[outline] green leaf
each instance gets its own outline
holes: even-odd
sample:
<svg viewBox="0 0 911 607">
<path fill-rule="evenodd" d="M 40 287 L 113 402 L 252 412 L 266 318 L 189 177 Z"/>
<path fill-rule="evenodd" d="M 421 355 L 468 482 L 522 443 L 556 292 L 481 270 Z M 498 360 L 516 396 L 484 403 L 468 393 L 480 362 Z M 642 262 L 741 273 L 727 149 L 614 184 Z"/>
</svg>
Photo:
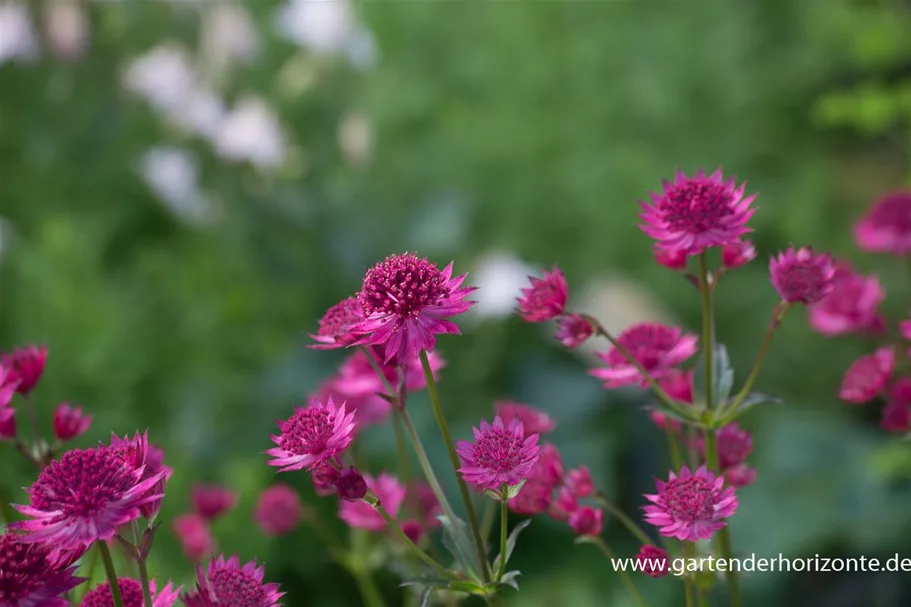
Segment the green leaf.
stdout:
<svg viewBox="0 0 911 607">
<path fill-rule="evenodd" d="M 430 603 L 430 599 L 432 594 L 437 587 L 429 586 L 425 587 L 421 594 L 420 599 L 420 607 L 429 607 Z"/>
<path fill-rule="evenodd" d="M 532 523 L 531 519 L 525 519 L 516 525 L 510 533 L 506 541 L 505 554 L 505 562 L 508 563 L 514 550 L 519 534 Z M 495 558 L 492 567 L 494 571 L 499 571 L 500 561 L 503 556 L 502 553 Z"/>
<path fill-rule="evenodd" d="M 517 591 L 519 590 L 519 586 L 516 578 L 522 573 L 517 570 L 506 572 L 503 577 L 500 581 L 500 584 L 509 586 Z"/>
<path fill-rule="evenodd" d="M 725 402 L 729 398 L 733 388 L 735 376 L 726 347 L 720 343 L 715 345 L 712 360 L 712 382 L 713 402 L 718 403 Z M 707 396 L 705 392 L 705 356 L 703 355 L 697 364 L 694 380 L 694 388 L 704 400 Z"/>
<path fill-rule="evenodd" d="M 691 412 L 693 417 L 684 416 L 677 412 L 660 404 L 654 405 L 648 405 L 643 407 L 644 410 L 649 411 L 656 411 L 669 418 L 674 419 L 683 423 L 694 425 L 702 425 L 702 419 L 699 418 L 700 413 L 698 409 L 689 405 L 684 405 L 684 411 Z"/>
<path fill-rule="evenodd" d="M 470 529 L 466 523 L 457 517 L 451 519 L 445 515 L 438 515 L 438 519 L 443 527 L 443 544 L 461 566 L 467 574 L 476 580 L 480 580 L 483 567 L 478 558 Z"/>
<path fill-rule="evenodd" d="M 748 410 L 758 405 L 767 404 L 781 404 L 784 402 L 781 398 L 771 395 L 756 393 L 749 393 L 737 407 L 737 409 L 731 411 L 725 415 L 725 421 L 728 423 L 736 419 L 742 415 Z"/>
</svg>

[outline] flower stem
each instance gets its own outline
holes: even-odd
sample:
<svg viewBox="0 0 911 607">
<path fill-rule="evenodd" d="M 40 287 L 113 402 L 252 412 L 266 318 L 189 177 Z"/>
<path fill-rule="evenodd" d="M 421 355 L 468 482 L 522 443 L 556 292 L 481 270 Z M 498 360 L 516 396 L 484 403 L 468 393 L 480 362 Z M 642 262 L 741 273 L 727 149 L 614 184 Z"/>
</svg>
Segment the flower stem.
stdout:
<svg viewBox="0 0 911 607">
<path fill-rule="evenodd" d="M 506 553 L 507 535 L 508 513 L 508 501 L 505 499 L 507 490 L 505 484 L 502 492 L 504 493 L 500 503 L 500 558 L 498 570 L 495 579 L 498 581 L 502 579 L 506 571 Z"/>
<path fill-rule="evenodd" d="M 385 607 L 385 603 L 372 575 L 368 572 L 359 571 L 352 572 L 363 600 L 366 607 Z"/>
<path fill-rule="evenodd" d="M 717 471 L 718 467 L 718 462 L 716 436 L 714 430 L 707 429 L 705 433 L 705 443 L 707 466 L 711 471 Z M 726 579 L 729 586 L 731 597 L 731 607 L 740 607 L 741 601 L 738 576 L 736 571 L 729 567 L 726 572 Z M 719 530 L 718 541 L 719 547 L 723 558 L 730 562 L 732 558 L 732 553 L 729 528 L 726 526 Z"/>
<path fill-rule="evenodd" d="M 714 370 L 714 345 L 712 290 L 711 280 L 708 268 L 707 252 L 703 251 L 699 256 L 700 274 L 700 291 L 702 296 L 703 352 L 704 350 L 705 385 L 704 390 L 707 409 L 711 410 L 714 406 L 714 380 L 713 376 Z"/>
<path fill-rule="evenodd" d="M 709 607 L 708 600 L 705 591 L 701 589 L 697 589 L 697 598 L 699 607 Z"/>
<path fill-rule="evenodd" d="M 767 330 L 750 373 L 746 381 L 730 407 L 730 411 L 736 411 L 755 384 L 772 341 L 776 330 L 787 314 L 791 307 L 789 303 L 785 303 L 779 305 L 773 313 L 773 318 Z"/>
<path fill-rule="evenodd" d="M 615 569 L 619 575 L 622 582 L 631 594 L 639 607 L 647 607 L 647 604 L 640 593 L 626 570 L 622 568 Z M 590 537 L 590 542 L 596 545 L 605 555 L 612 562 L 618 560 L 616 555 L 604 541 L 600 536 Z"/>
<path fill-rule="evenodd" d="M 406 409 L 400 409 L 399 413 L 406 431 L 410 438 L 416 454 L 419 464 L 445 515 L 451 519 L 455 518 L 454 512 L 446 497 L 429 461 L 425 450 L 415 429 L 409 414 Z"/>
<path fill-rule="evenodd" d="M 102 560 L 109 583 L 114 607 L 124 607 L 121 593 L 112 558 L 111 553 L 106 543 L 102 540 L 98 540 L 96 544 Z"/>
<path fill-rule="evenodd" d="M 496 501 L 490 500 L 486 502 L 482 515 L 481 528 L 482 537 L 487 541 L 491 533 L 495 519 L 496 511 Z"/>
<path fill-rule="evenodd" d="M 388 513 L 379 502 L 374 504 L 367 500 L 363 500 L 372 506 L 383 518 L 396 535 L 409 549 L 413 554 L 430 567 L 437 573 L 447 579 L 452 579 L 452 574 L 414 543 L 404 532 L 398 523 Z"/>
<path fill-rule="evenodd" d="M 434 414 L 442 436 L 446 445 L 453 468 L 467 512 L 469 525 L 471 529 L 479 559 L 484 569 L 483 574 L 489 580 L 490 572 L 483 540 L 481 536 L 476 513 L 467 485 L 459 472 L 459 461 L 454 445 L 442 408 L 436 384 L 426 351 L 422 349 L 419 354 L 423 369 Z"/>
<path fill-rule="evenodd" d="M 685 598 L 685 603 L 686 607 L 693 607 L 694 597 L 694 589 L 693 580 L 690 575 L 683 575 Z M 690 545 L 689 547 L 685 542 L 681 542 L 681 548 L 685 558 L 689 559 L 693 557 L 693 552 Z"/>
<path fill-rule="evenodd" d="M 82 585 L 82 589 L 80 599 L 76 604 L 80 606 L 85 596 L 89 591 L 93 582 L 94 574 L 97 565 L 99 553 L 101 551 L 93 551 L 89 561 L 89 568 L 85 575 L 86 580 Z"/>
<path fill-rule="evenodd" d="M 140 556 L 136 560 L 141 583 L 144 603 L 144 607 L 153 607 L 146 557 Z M 142 535 L 139 529 L 138 521 L 134 520 L 131 524 L 133 535 L 134 543 L 137 548 L 141 547 L 142 539 Z"/>
<path fill-rule="evenodd" d="M 674 470 L 680 470 L 683 464 L 683 462 L 679 445 L 676 434 L 672 426 L 670 419 L 665 419 L 665 432 L 668 444 L 668 450 L 672 465 Z"/>
<path fill-rule="evenodd" d="M 644 545 L 649 545 L 653 543 L 652 539 L 631 519 L 618 507 L 606 498 L 604 494 L 598 491 L 592 497 L 599 502 L 640 542 Z"/>
</svg>

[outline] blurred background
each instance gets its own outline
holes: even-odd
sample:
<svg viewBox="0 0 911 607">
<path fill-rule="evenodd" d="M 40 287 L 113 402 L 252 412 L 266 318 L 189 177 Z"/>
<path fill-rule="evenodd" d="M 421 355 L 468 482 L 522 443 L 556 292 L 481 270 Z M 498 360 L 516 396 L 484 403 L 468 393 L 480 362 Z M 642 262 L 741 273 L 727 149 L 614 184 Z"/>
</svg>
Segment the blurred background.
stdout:
<svg viewBox="0 0 911 607">
<path fill-rule="evenodd" d="M 565 352 L 552 337 L 553 327 L 524 324 L 511 311 L 527 274 L 558 263 L 571 281 L 571 308 L 592 312 L 616 331 L 643 319 L 699 326 L 699 298 L 681 277 L 653 263 L 650 240 L 637 229 L 637 201 L 675 171 L 722 167 L 759 193 L 753 226 L 760 258 L 729 276 L 718 295 L 718 331 L 743 379 L 751 364 L 776 297 L 767 280 L 767 257 L 790 243 L 815 245 L 880 275 L 889 295 L 884 308 L 893 320 L 907 316 L 910 282 L 902 261 L 859 254 L 852 245 L 849 225 L 879 193 L 908 183 L 911 175 L 911 4 L 904 1 L 499 2 L 161 1 L 0 0 L 0 347 L 44 342 L 50 351 L 46 376 L 36 395 L 45 421 L 61 400 L 84 406 L 96 419 L 83 444 L 148 427 L 174 469 L 152 565 L 155 576 L 190 584 L 194 574 L 168 523 L 187 508 L 193 482 L 224 482 L 241 492 L 241 503 L 213 529 L 222 550 L 267 562 L 267 577 L 288 590 L 286 605 L 360 605 L 355 587 L 306 524 L 289 536 L 267 539 L 251 521 L 257 495 L 277 479 L 263 454 L 275 424 L 332 372 L 345 354 L 305 349 L 325 308 L 358 289 L 364 270 L 385 255 L 410 249 L 469 273 L 481 303 L 461 323 L 465 336 L 441 338 L 441 395 L 456 437 L 463 439 L 496 398 L 510 397 L 539 406 L 559 422 L 553 437 L 569 467 L 587 463 L 604 491 L 634 513 L 667 469 L 664 439 L 640 410 L 642 394 L 604 391 L 585 369 L 594 365 L 590 352 Z M 744 490 L 732 527 L 735 551 L 772 557 L 911 556 L 911 460 L 907 444 L 878 428 L 879 404 L 849 408 L 834 397 L 841 375 L 853 359 L 872 350 L 861 338 L 825 339 L 809 330 L 801 309 L 785 322 L 760 381 L 760 390 L 784 396 L 787 403 L 750 414 L 758 481 Z M 523 592 L 504 597 L 522 607 L 631 605 L 629 597 L 595 547 L 575 545 L 566 526 L 539 516 L 521 538 L 516 558 Z M 805 573 L 746 576 L 747 605 L 894 606 L 911 604 L 907 574 Z M 344 536 L 333 499 L 315 497 L 305 473 L 280 478 L 296 486 L 319 523 Z M 396 466 L 391 430 L 379 425 L 361 437 L 372 473 Z M 443 477 L 452 484 L 423 393 L 408 403 Z M 653 605 L 682 605 L 678 580 L 636 580 Z M 0 460 L 1 481 L 16 488 L 31 483 L 28 469 L 8 447 Z M 619 554 L 632 557 L 639 547 L 609 518 L 605 536 Z M 390 605 L 401 604 L 397 578 L 385 569 L 376 574 Z"/>
</svg>

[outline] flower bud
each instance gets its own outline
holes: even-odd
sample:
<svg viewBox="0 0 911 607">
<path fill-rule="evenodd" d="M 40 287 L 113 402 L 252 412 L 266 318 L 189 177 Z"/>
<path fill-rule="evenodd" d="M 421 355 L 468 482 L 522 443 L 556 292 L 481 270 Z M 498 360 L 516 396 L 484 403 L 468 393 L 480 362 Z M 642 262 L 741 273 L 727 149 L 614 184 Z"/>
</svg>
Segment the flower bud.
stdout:
<svg viewBox="0 0 911 607">
<path fill-rule="evenodd" d="M 354 467 L 343 469 L 339 474 L 337 484 L 338 495 L 344 500 L 349 501 L 356 501 L 361 499 L 366 495 L 368 488 L 366 482 L 360 472 Z"/>
<path fill-rule="evenodd" d="M 55 437 L 61 441 L 68 441 L 81 435 L 88 430 L 92 422 L 92 417 L 84 415 L 81 407 L 72 408 L 68 403 L 64 402 L 57 406 L 54 414 L 53 423 L 53 429 Z"/>
</svg>

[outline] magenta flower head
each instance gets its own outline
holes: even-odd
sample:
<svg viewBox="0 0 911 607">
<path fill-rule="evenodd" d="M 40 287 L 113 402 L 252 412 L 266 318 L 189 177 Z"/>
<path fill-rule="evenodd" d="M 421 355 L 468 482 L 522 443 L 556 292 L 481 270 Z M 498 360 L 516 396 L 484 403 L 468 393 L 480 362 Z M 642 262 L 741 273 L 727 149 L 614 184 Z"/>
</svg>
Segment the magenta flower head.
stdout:
<svg viewBox="0 0 911 607">
<path fill-rule="evenodd" d="M 117 580 L 121 595 L 123 607 L 143 607 L 144 601 L 142 587 L 140 582 L 131 578 L 122 577 Z M 105 582 L 87 593 L 80 603 L 80 607 L 115 607 L 109 582 Z M 173 607 L 183 587 L 174 588 L 170 580 L 161 591 L 156 591 L 156 584 L 154 580 L 149 580 L 150 590 L 152 597 L 152 607 Z"/>
<path fill-rule="evenodd" d="M 566 314 L 559 319 L 558 324 L 558 329 L 556 335 L 557 340 L 566 348 L 575 348 L 580 346 L 588 340 L 594 333 L 594 329 L 591 324 L 584 316 L 577 314 Z"/>
<path fill-rule="evenodd" d="M 566 475 L 566 486 L 576 498 L 580 499 L 594 495 L 595 487 L 593 479 L 588 467 L 583 465 L 578 468 L 569 471 Z"/>
<path fill-rule="evenodd" d="M 16 392 L 19 382 L 12 370 L 0 363 L 0 409 L 9 405 Z"/>
<path fill-rule="evenodd" d="M 43 375 L 48 349 L 44 346 L 28 346 L 0 356 L 0 364 L 7 368 L 9 373 L 7 380 L 19 382 L 15 390 L 21 394 L 27 395 L 35 388 Z"/>
<path fill-rule="evenodd" d="M 64 402 L 57 406 L 54 414 L 53 423 L 54 436 L 61 441 L 68 441 L 81 435 L 87 431 L 92 422 L 92 416 L 84 415 L 81 407 L 72 408 L 69 404 Z"/>
<path fill-rule="evenodd" d="M 339 497 L 343 500 L 348 501 L 356 501 L 361 499 L 367 494 L 368 486 L 363 476 L 355 467 L 341 469 L 337 483 L 337 489 Z"/>
<path fill-rule="evenodd" d="M 142 471 L 141 482 L 153 477 L 160 479 L 148 492 L 148 496 L 157 496 L 145 502 L 140 508 L 140 513 L 147 518 L 152 518 L 157 514 L 161 507 L 165 486 L 173 473 L 173 469 L 163 464 L 164 454 L 161 449 L 148 442 L 148 432 L 141 434 L 137 432 L 131 439 L 128 435 L 121 439 L 112 433 L 110 448 L 116 452 L 122 459 L 134 468 Z"/>
<path fill-rule="evenodd" d="M 309 336 L 318 343 L 308 346 L 313 349 L 331 349 L 345 347 L 354 343 L 359 338 L 358 334 L 350 331 L 354 324 L 363 320 L 360 304 L 356 296 L 352 296 L 345 299 L 329 308 L 319 322 L 319 328 L 317 333 Z"/>
<path fill-rule="evenodd" d="M 363 477 L 369 490 L 376 496 L 390 517 L 396 518 L 406 495 L 406 488 L 396 477 L 382 472 L 377 478 L 365 474 Z M 349 526 L 375 532 L 382 531 L 386 526 L 386 522 L 380 514 L 371 506 L 362 500 L 354 501 L 340 500 L 339 517 Z"/>
<path fill-rule="evenodd" d="M 887 194 L 874 203 L 866 215 L 854 226 L 854 236 L 858 247 L 865 251 L 872 252 L 890 253 L 897 256 L 907 255 L 911 250 L 911 190 L 901 190 Z"/>
<path fill-rule="evenodd" d="M 496 416 L 492 425 L 482 420 L 479 428 L 473 428 L 475 442 L 459 441 L 456 446 L 456 450 L 462 462 L 462 466 L 459 470 L 464 480 L 475 485 L 482 490 L 498 490 L 504 485 L 513 486 L 527 479 L 534 465 L 539 460 L 538 433 L 526 436 L 522 422 L 518 419 L 513 419 L 507 427 L 500 416 Z"/>
<path fill-rule="evenodd" d="M 270 536 L 279 536 L 289 533 L 295 529 L 303 515 L 303 506 L 297 492 L 289 485 L 282 483 L 278 483 L 263 491 L 258 500 L 254 514 L 254 518 L 264 533 Z"/>
<path fill-rule="evenodd" d="M 795 250 L 791 247 L 770 260 L 770 272 L 771 282 L 783 301 L 791 303 L 812 304 L 818 302 L 832 292 L 836 273 L 835 265 L 830 255 L 826 254 L 816 255 L 809 246 Z"/>
<path fill-rule="evenodd" d="M 339 473 L 337 469 L 329 464 L 320 464 L 311 471 L 311 481 L 317 495 L 324 497 L 335 494 L 337 491 L 336 487 L 339 477 Z"/>
<path fill-rule="evenodd" d="M 265 452 L 275 458 L 268 463 L 272 466 L 280 467 L 281 472 L 305 469 L 313 469 L 342 453 L 351 442 L 355 426 L 354 421 L 354 412 L 346 413 L 344 404 L 337 407 L 330 397 L 325 403 L 313 400 L 307 408 L 298 408 L 288 420 L 278 423 L 280 435 L 270 437 L 277 446 Z"/>
<path fill-rule="evenodd" d="M 27 489 L 31 503 L 27 506 L 17 505 L 17 510 L 32 519 L 13 523 L 10 527 L 25 531 L 24 541 L 50 543 L 63 550 L 81 551 L 98 540 L 110 540 L 116 535 L 117 528 L 139 518 L 142 505 L 161 498 L 160 494 L 152 493 L 165 473 L 143 479 L 144 466 L 135 467 L 123 459 L 115 448 L 101 447 L 93 449 L 71 450 L 45 468 L 31 487 Z"/>
<path fill-rule="evenodd" d="M 726 483 L 732 487 L 737 488 L 743 487 L 753 483 L 756 479 L 757 473 L 755 469 L 745 464 L 741 464 L 725 469 L 723 473 Z"/>
<path fill-rule="evenodd" d="M 197 562 L 206 556 L 210 555 L 214 549 L 214 541 L 208 521 L 200 515 L 193 513 L 186 513 L 176 517 L 172 524 L 172 528 L 180 543 L 186 557 L 192 561 Z"/>
<path fill-rule="evenodd" d="M 543 322 L 555 318 L 563 313 L 568 297 L 568 288 L 566 280 L 562 272 L 558 267 L 554 266 L 551 272 L 545 271 L 543 277 L 529 277 L 532 286 L 521 290 L 522 296 L 517 299 L 520 315 L 526 322 Z"/>
<path fill-rule="evenodd" d="M 17 436 L 17 426 L 15 416 L 15 409 L 8 404 L 0 404 L 0 440 L 14 440 Z"/>
<path fill-rule="evenodd" d="M 214 520 L 235 507 L 238 501 L 238 494 L 229 488 L 219 485 L 207 485 L 195 484 L 191 490 L 191 502 L 194 512 L 208 520 Z"/>
<path fill-rule="evenodd" d="M 845 374 L 838 395 L 841 400 L 851 404 L 864 404 L 873 399 L 883 391 L 893 372 L 895 364 L 895 351 L 890 348 L 880 348 L 872 354 L 862 357 L 854 362 Z"/>
<path fill-rule="evenodd" d="M 883 409 L 881 413 L 880 427 L 889 432 L 896 433 L 905 433 L 911 430 L 911 407 L 908 403 L 895 401 L 890 401 Z"/>
<path fill-rule="evenodd" d="M 737 508 L 738 504 L 733 487 L 724 488 L 724 477 L 716 477 L 703 466 L 694 474 L 684 465 L 679 476 L 671 472 L 667 483 L 659 480 L 655 482 L 659 493 L 645 496 L 652 504 L 645 507 L 645 521 L 658 527 L 662 535 L 686 541 L 709 539 L 713 533 L 726 525 L 725 519 L 733 515 Z"/>
<path fill-rule="evenodd" d="M 4 607 L 68 607 L 71 603 L 63 595 L 85 581 L 85 578 L 75 577 L 77 566 L 71 566 L 71 558 L 61 559 L 50 545 L 42 543 L 27 543 L 21 535 L 11 531 L 7 531 L 0 536 L 0 604 Z"/>
<path fill-rule="evenodd" d="M 642 323 L 629 328 L 617 337 L 618 343 L 626 348 L 639 363 L 656 379 L 663 377 L 675 367 L 693 356 L 698 350 L 698 339 L 696 335 L 684 333 L 681 328 L 655 323 Z M 615 347 L 605 353 L 599 353 L 598 357 L 608 363 L 608 367 L 591 370 L 590 374 L 605 381 L 604 388 L 613 388 L 632 385 L 648 386 L 647 382 L 636 367 Z"/>
<path fill-rule="evenodd" d="M 461 286 L 468 274 L 452 277 L 452 262 L 442 270 L 427 260 L 408 253 L 388 257 L 366 273 L 358 298 L 365 319 L 352 326 L 352 332 L 367 334 L 355 343 L 359 345 L 384 345 L 384 363 L 396 358 L 407 361 L 421 350 L 434 350 L 437 334 L 460 334 L 458 326 L 445 318 L 466 312 L 475 302 L 464 299 L 476 288 Z"/>
<path fill-rule="evenodd" d="M 237 605 L 247 607 L 281 607 L 280 599 L 284 594 L 277 583 L 264 583 L 264 566 L 258 566 L 254 560 L 242 565 L 236 555 L 226 560 L 222 554 L 216 559 L 211 561 L 205 570 L 200 566 L 198 572 L 198 580 L 196 590 L 181 597 L 186 607 L 225 607 Z"/>
<path fill-rule="evenodd" d="M 644 222 L 640 229 L 656 240 L 661 247 L 669 251 L 685 252 L 690 255 L 700 254 L 705 248 L 731 244 L 750 231 L 745 225 L 756 210 L 750 207 L 756 195 L 744 197 L 745 185 L 737 187 L 735 180 L 724 181 L 720 169 L 707 178 L 701 170 L 692 179 L 679 171 L 673 183 L 664 181 L 662 194 L 651 194 L 652 204 L 640 203 L 643 213 L 639 216 Z"/>
<path fill-rule="evenodd" d="M 866 276 L 858 274 L 845 264 L 841 264 L 836 268 L 834 284 L 831 293 L 810 308 L 809 321 L 811 328 L 824 335 L 835 336 L 864 331 L 881 332 L 883 320 L 878 311 L 879 306 L 885 298 L 885 292 L 876 276 Z"/>
<path fill-rule="evenodd" d="M 670 560 L 666 551 L 662 548 L 652 545 L 643 545 L 636 556 L 636 560 L 639 566 L 639 570 L 652 577 L 657 578 L 664 576 L 670 571 Z"/>
<path fill-rule="evenodd" d="M 686 250 L 666 249 L 658 243 L 653 246 L 653 254 L 656 262 L 660 265 L 672 270 L 682 270 L 686 268 L 689 256 Z"/>
<path fill-rule="evenodd" d="M 569 513 L 568 520 L 569 525 L 576 535 L 581 536 L 597 536 L 601 534 L 603 527 L 603 510 L 599 508 L 593 508 L 589 506 L 582 506 Z"/>
<path fill-rule="evenodd" d="M 494 413 L 501 418 L 504 424 L 508 425 L 514 420 L 518 420 L 522 423 L 525 435 L 537 434 L 541 435 L 551 433 L 556 427 L 556 422 L 547 414 L 529 405 L 509 400 L 501 400 L 494 403 Z"/>
<path fill-rule="evenodd" d="M 735 423 L 729 423 L 716 432 L 717 453 L 720 467 L 725 469 L 739 465 L 745 462 L 751 453 L 753 446 L 751 434 L 746 430 L 742 429 Z M 704 453 L 704 445 L 700 448 Z"/>
<path fill-rule="evenodd" d="M 722 264 L 727 269 L 735 269 L 744 265 L 754 260 L 757 255 L 755 247 L 752 242 L 745 240 L 725 245 L 722 249 Z"/>
</svg>

